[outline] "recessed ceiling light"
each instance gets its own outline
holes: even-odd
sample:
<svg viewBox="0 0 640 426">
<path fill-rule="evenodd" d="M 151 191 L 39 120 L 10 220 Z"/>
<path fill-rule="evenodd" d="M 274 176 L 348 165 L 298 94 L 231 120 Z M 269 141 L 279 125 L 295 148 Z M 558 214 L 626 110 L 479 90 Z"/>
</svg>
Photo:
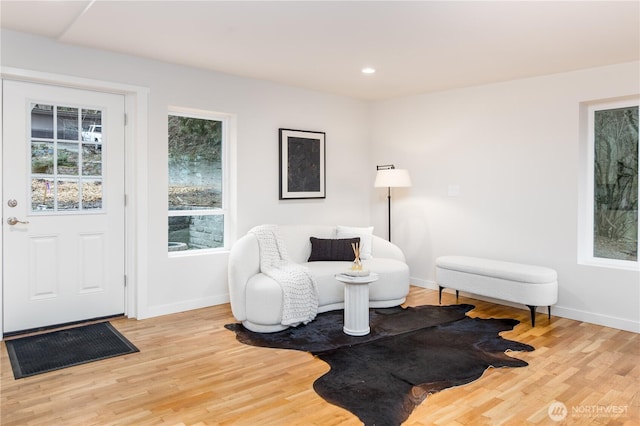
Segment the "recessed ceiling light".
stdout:
<svg viewBox="0 0 640 426">
<path fill-rule="evenodd" d="M 373 74 L 377 71 L 374 68 L 370 67 L 366 67 L 361 70 L 361 72 L 364 74 Z"/>
</svg>

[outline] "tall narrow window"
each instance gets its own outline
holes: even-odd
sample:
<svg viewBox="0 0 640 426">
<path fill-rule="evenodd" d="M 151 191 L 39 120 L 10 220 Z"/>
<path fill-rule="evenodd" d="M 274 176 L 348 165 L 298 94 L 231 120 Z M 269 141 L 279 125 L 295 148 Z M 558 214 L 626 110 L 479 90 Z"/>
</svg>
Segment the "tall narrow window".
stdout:
<svg viewBox="0 0 640 426">
<path fill-rule="evenodd" d="M 168 119 L 168 250 L 172 252 L 176 251 L 210 249 L 224 247 L 225 241 L 225 209 L 224 178 L 227 125 L 227 117 L 215 114 L 197 114 L 177 112 L 171 112 Z"/>
<path fill-rule="evenodd" d="M 633 104 L 603 105 L 592 106 L 589 113 L 591 155 L 592 203 L 592 254 L 593 259 L 605 259 L 624 262 L 638 262 L 638 198 L 639 194 L 638 179 L 638 142 L 639 138 L 638 125 L 639 120 L 638 103 Z"/>
</svg>

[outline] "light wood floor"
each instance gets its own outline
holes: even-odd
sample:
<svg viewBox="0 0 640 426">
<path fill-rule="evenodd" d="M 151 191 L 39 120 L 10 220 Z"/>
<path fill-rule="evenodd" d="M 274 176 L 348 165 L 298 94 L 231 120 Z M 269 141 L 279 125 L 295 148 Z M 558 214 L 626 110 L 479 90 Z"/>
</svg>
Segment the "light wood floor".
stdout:
<svg viewBox="0 0 640 426">
<path fill-rule="evenodd" d="M 304 352 L 252 347 L 238 343 L 233 333 L 222 326 L 234 321 L 228 304 L 209 308 L 140 321 L 123 318 L 111 321 L 141 352 L 14 381 L 4 342 L 0 354 L 1 425 L 12 425 L 313 425 L 357 425 L 362 423 L 350 413 L 326 402 L 311 389 L 313 381 L 329 370 L 324 362 Z M 533 352 L 512 354 L 530 363 L 526 368 L 490 369 L 476 382 L 429 396 L 412 414 L 404 425 L 534 425 L 583 424 L 640 425 L 640 335 L 555 317 L 549 322 L 544 314 L 538 314 L 536 328 L 531 328 L 527 311 L 461 297 L 459 302 L 477 305 L 470 316 L 516 318 L 522 322 L 512 331 L 503 333 L 503 337 L 531 344 L 537 349 Z M 437 292 L 413 286 L 406 305 L 437 304 Z M 569 411 L 565 420 L 559 424 L 548 416 L 548 407 L 555 401 L 563 402 Z M 455 303 L 454 295 L 444 294 L 443 304 Z"/>
</svg>

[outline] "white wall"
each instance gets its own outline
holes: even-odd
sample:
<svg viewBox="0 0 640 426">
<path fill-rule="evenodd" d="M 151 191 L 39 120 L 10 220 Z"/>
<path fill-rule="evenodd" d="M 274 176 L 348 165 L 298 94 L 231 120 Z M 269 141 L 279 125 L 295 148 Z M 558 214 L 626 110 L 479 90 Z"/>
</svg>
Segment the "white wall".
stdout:
<svg viewBox="0 0 640 426">
<path fill-rule="evenodd" d="M 640 94 L 640 71 L 638 62 L 626 64 L 377 102 L 372 107 L 371 126 L 374 160 L 377 164 L 392 162 L 398 167 L 409 169 L 413 180 L 413 188 L 396 190 L 393 197 L 394 240 L 405 252 L 416 284 L 434 288 L 434 261 L 437 256 L 450 254 L 479 256 L 548 266 L 557 270 L 559 275 L 559 301 L 553 312 L 562 316 L 640 332 L 640 279 L 639 272 L 579 265 L 577 249 L 578 193 L 580 164 L 579 111 L 582 102 Z M 376 227 L 384 226 L 386 218 L 384 194 L 376 193 L 371 206 Z M 459 186 L 459 196 L 448 196 L 449 185 Z"/>
<path fill-rule="evenodd" d="M 142 242 L 148 259 L 148 268 L 138 274 L 147 280 L 141 283 L 143 299 L 139 301 L 139 315 L 143 317 L 174 312 L 228 301 L 227 278 L 227 253 L 172 257 L 167 254 L 167 113 L 169 105 L 236 114 L 237 145 L 232 179 L 237 191 L 234 225 L 239 237 L 259 223 L 369 224 L 372 171 L 369 166 L 367 105 L 361 101 L 260 81 L 57 43 L 46 39 L 4 30 L 1 34 L 1 66 L 108 81 L 149 88 L 148 151 L 148 164 L 140 164 L 140 169 L 149 171 L 141 177 L 148 190 L 148 205 L 140 207 L 149 212 L 145 222 L 139 225 L 148 227 L 148 240 Z M 326 200 L 278 200 L 278 131 L 280 127 L 326 132 Z"/>
</svg>

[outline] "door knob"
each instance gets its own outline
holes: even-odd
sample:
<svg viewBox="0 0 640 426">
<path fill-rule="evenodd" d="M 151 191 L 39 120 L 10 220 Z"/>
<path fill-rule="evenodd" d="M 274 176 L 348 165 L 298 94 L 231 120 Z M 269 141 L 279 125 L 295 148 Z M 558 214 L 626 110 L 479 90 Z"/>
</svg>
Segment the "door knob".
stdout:
<svg viewBox="0 0 640 426">
<path fill-rule="evenodd" d="M 30 222 L 28 221 L 21 221 L 19 220 L 15 217 L 10 217 L 7 219 L 7 223 L 12 226 L 18 224 L 18 223 L 23 224 L 27 224 Z"/>
</svg>

